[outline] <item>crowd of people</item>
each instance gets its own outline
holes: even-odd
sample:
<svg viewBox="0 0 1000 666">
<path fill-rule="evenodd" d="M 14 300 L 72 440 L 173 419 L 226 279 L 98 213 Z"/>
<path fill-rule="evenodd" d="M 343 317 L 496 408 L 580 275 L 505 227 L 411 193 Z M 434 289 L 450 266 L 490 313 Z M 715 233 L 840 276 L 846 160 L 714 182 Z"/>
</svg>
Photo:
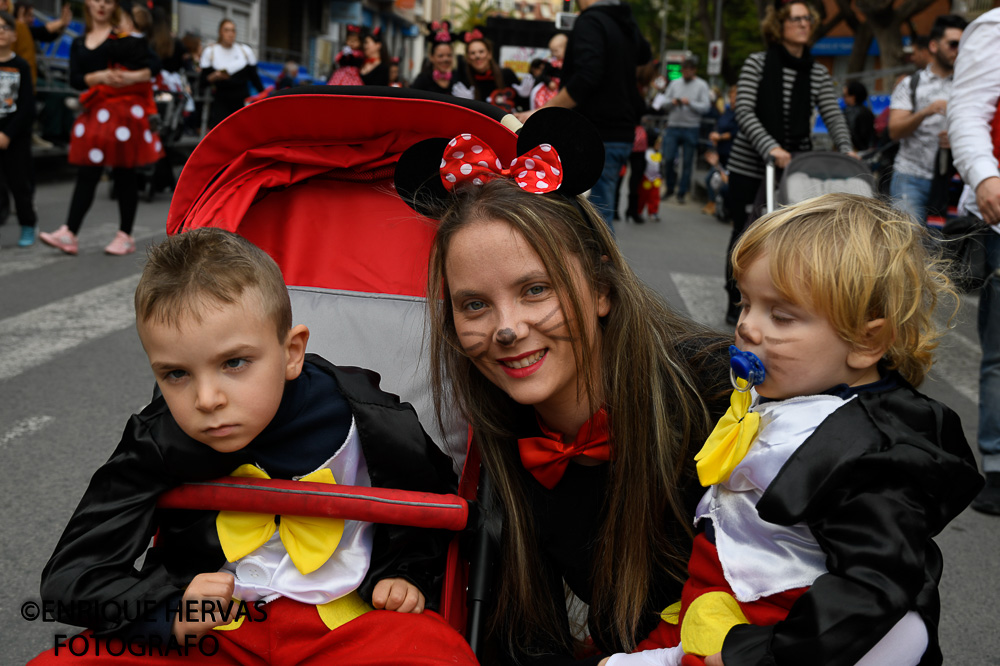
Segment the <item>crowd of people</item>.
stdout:
<svg viewBox="0 0 1000 666">
<path fill-rule="evenodd" d="M 496 492 L 498 567 L 488 632 L 498 658 L 518 663 L 605 666 L 777 664 L 933 665 L 943 663 L 938 636 L 942 555 L 932 539 L 966 507 L 1000 515 L 1000 91 L 1000 71 L 989 58 L 1000 33 L 1000 8 L 967 25 L 959 16 L 939 16 L 927 37 L 927 66 L 897 82 L 886 129 L 898 144 L 888 200 L 833 193 L 757 215 L 765 164 L 784 170 L 798 153 L 812 151 L 812 116 L 818 109 L 836 151 L 854 157 L 877 140 L 863 85 L 847 84 L 842 112 L 830 74 L 809 52 L 819 14 L 806 0 L 774 3 L 761 21 L 766 50 L 749 55 L 710 134 L 709 186 L 733 221 L 725 271 L 730 337 L 676 312 L 632 271 L 613 234 L 617 192 L 628 167 L 641 194 L 629 198 L 628 217 L 657 216 L 661 197 L 690 197 L 703 117 L 714 105 L 694 59 L 655 98 L 668 123 L 661 136 L 650 136 L 638 121 L 648 108 L 642 69 L 653 57 L 627 4 L 578 0 L 581 12 L 569 37 L 554 37 L 551 60 L 534 64 L 529 86 L 497 62 L 493 44 L 476 30 L 458 38 L 440 25 L 412 87 L 518 110 L 527 135 L 564 137 L 538 145 L 536 186 L 455 163 L 475 141 L 458 128 L 444 156 L 412 148 L 399 162 L 437 185 L 426 199 L 396 188 L 407 204 L 437 220 L 427 268 L 426 308 L 432 391 L 440 415 L 455 409 L 467 422 Z M 280 270 L 267 254 L 229 231 L 201 229 L 171 237 L 152 250 L 135 295 L 137 331 L 159 389 L 153 402 L 130 420 L 117 450 L 99 469 L 42 572 L 42 598 L 56 600 L 57 620 L 87 627 L 87 640 L 178 641 L 217 630 L 215 663 L 245 663 L 267 647 L 275 659 L 397 661 L 404 650 L 416 664 L 477 663 L 462 637 L 433 612 L 446 549 L 442 535 L 360 521 L 297 525 L 295 516 L 266 516 L 263 528 L 223 511 L 193 518 L 155 509 L 158 494 L 184 481 L 241 475 L 453 493 L 458 480 L 409 407 L 378 388 L 378 375 L 306 354 L 309 329 L 295 324 Z M 83 111 L 73 126 L 70 161 L 80 167 L 66 225 L 39 238 L 70 255 L 102 173 L 110 168 L 119 194 L 120 229 L 105 252 L 133 253 L 135 170 L 164 156 L 155 128 L 151 81 L 162 66 L 143 33 L 144 10 L 123 0 L 85 0 L 86 32 L 72 43 L 71 82 L 80 89 Z M 965 210 L 986 224 L 988 277 L 979 299 L 981 364 L 979 439 L 985 483 L 955 411 L 920 392 L 941 334 L 934 307 L 959 298 L 925 219 L 951 161 L 966 184 Z M 0 80 L 17 93 L 0 111 L 2 167 L 22 225 L 34 230 L 30 179 L 13 177 L 7 161 L 30 145 L 30 123 L 16 113 L 32 99 L 30 65 L 13 52 L 17 19 L 0 8 Z M 199 54 L 200 77 L 213 89 L 211 116 L 216 123 L 241 106 L 256 74 L 256 56 L 223 20 L 217 42 Z M 399 73 L 378 30 L 351 29 L 330 83 L 391 86 Z M 170 613 L 182 601 L 222 608 L 232 597 L 266 606 L 266 624 L 219 614 Z M 584 602 L 589 641 L 580 641 L 567 611 L 567 591 Z M 142 610 L 110 618 L 97 610 L 115 602 Z M 734 358 L 760 369 L 737 379 Z M 58 663 L 56 647 L 31 663 Z M 452 45 L 460 38 L 466 49 L 459 65 Z M 572 184 L 553 192 L 547 177 Z M 173 661 L 145 654 L 136 663 Z"/>
</svg>

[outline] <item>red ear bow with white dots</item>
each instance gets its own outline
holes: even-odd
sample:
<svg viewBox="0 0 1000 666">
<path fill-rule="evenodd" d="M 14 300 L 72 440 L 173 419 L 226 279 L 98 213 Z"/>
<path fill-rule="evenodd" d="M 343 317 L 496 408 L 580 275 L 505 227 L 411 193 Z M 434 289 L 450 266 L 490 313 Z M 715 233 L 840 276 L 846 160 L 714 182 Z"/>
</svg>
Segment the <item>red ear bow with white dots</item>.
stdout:
<svg viewBox="0 0 1000 666">
<path fill-rule="evenodd" d="M 505 168 L 496 154 L 484 141 L 471 134 L 461 134 L 450 141 L 445 149 L 440 165 L 441 181 L 446 190 L 452 191 L 457 187 L 468 183 L 479 185 L 498 177 L 512 178 L 524 191 L 535 193 L 546 193 L 558 190 L 563 180 L 562 163 L 558 153 L 550 144 L 541 144 L 521 155 L 512 161 L 509 168 Z"/>
</svg>

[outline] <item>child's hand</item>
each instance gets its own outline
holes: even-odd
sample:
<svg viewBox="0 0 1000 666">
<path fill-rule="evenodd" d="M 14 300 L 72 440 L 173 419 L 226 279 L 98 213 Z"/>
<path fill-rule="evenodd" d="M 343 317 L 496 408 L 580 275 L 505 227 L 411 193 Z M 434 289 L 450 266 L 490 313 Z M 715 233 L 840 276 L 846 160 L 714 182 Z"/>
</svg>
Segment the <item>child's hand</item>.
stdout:
<svg viewBox="0 0 1000 666">
<path fill-rule="evenodd" d="M 372 597 L 373 608 L 408 613 L 420 613 L 424 610 L 425 598 L 423 594 L 416 586 L 402 578 L 387 578 L 379 581 L 375 586 Z"/>
<path fill-rule="evenodd" d="M 234 575 L 227 573 L 215 572 L 199 574 L 190 583 L 184 593 L 181 604 L 181 612 L 174 618 L 173 629 L 174 636 L 182 645 L 186 636 L 199 637 L 217 626 L 228 624 L 232 619 L 229 615 L 235 614 L 239 604 L 231 603 L 234 590 Z M 204 602 L 211 602 L 214 606 L 214 612 L 211 606 Z M 184 610 L 191 610 L 186 618 Z M 227 608 L 231 613 L 226 614 Z"/>
</svg>

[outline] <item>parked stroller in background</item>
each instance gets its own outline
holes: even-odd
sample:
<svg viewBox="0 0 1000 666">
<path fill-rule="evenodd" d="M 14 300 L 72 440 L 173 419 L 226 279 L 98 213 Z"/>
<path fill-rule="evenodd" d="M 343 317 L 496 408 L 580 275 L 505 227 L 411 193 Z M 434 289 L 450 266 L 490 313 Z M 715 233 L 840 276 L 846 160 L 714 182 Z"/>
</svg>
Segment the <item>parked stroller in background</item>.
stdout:
<svg viewBox="0 0 1000 666">
<path fill-rule="evenodd" d="M 193 112 L 193 101 L 187 87 L 186 79 L 180 74 L 169 72 L 161 72 L 154 81 L 154 98 L 158 111 L 159 121 L 154 129 L 158 132 L 165 154 L 157 163 L 138 169 L 140 192 L 151 202 L 157 193 L 169 188 L 173 190 L 177 184 L 173 164 L 177 162 L 176 145 L 183 135 L 183 122 L 186 109 Z"/>
<path fill-rule="evenodd" d="M 300 495 L 274 492 L 314 484 L 221 480 L 217 483 L 183 486 L 162 497 L 164 507 L 258 511 L 265 506 L 272 512 L 279 493 L 285 515 L 320 515 L 471 532 L 464 544 L 452 541 L 440 612 L 480 652 L 483 601 L 491 549 L 474 498 L 488 489 L 488 479 L 480 480 L 478 460 L 466 424 L 453 416 L 440 425 L 435 417 L 424 343 L 426 269 L 435 226 L 408 207 L 394 191 L 393 178 L 399 155 L 417 141 L 471 131 L 495 148 L 501 161 L 514 158 L 518 122 L 492 105 L 408 89 L 322 86 L 298 88 L 245 107 L 222 122 L 200 142 L 185 166 L 174 194 L 166 231 L 173 234 L 208 225 L 240 233 L 270 254 L 280 266 L 291 296 L 295 322 L 310 326 L 309 349 L 336 364 L 370 368 L 381 374 L 381 386 L 414 406 L 426 430 L 451 457 L 461 476 L 458 497 L 341 486 L 318 494 L 313 486 Z M 466 600 L 465 561 L 473 560 Z"/>
</svg>

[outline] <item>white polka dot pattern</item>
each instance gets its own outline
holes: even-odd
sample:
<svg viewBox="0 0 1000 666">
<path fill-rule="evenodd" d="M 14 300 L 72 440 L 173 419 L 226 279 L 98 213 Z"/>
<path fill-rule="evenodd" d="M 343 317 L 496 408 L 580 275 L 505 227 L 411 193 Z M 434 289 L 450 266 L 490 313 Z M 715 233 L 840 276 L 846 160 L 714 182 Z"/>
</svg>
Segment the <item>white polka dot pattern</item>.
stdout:
<svg viewBox="0 0 1000 666">
<path fill-rule="evenodd" d="M 553 192 L 562 185 L 561 160 L 556 150 L 549 144 L 542 144 L 512 161 L 507 169 L 493 150 L 480 139 L 470 134 L 462 134 L 451 140 L 444 152 L 440 167 L 442 182 L 446 189 L 451 190 L 464 183 L 479 185 L 498 177 L 511 178 L 524 190 L 534 193 Z"/>
</svg>

